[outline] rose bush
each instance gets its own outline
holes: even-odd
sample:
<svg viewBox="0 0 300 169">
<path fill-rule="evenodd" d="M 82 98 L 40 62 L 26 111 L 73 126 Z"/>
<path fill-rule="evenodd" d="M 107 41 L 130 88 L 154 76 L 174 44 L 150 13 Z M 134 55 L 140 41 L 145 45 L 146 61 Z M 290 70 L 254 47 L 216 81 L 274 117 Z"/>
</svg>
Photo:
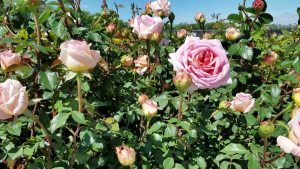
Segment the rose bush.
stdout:
<svg viewBox="0 0 300 169">
<path fill-rule="evenodd" d="M 125 23 L 120 18 L 119 8 L 123 6 L 115 3 L 115 10 L 104 0 L 98 13 L 90 14 L 79 5 L 81 1 L 3 0 L 0 4 L 0 148 L 0 168 L 19 169 L 23 168 L 36 169 L 86 168 L 91 169 L 104 168 L 117 169 L 121 168 L 150 169 L 162 168 L 166 169 L 243 168 L 255 169 L 266 168 L 298 168 L 300 130 L 299 126 L 300 86 L 300 27 L 294 26 L 287 30 L 272 30 L 270 24 L 274 18 L 268 12 L 266 0 L 245 1 L 237 8 L 239 13 L 232 13 L 225 19 L 218 15 L 213 15 L 213 20 L 208 18 L 209 14 L 197 13 L 193 19 L 195 23 L 190 26 L 175 25 L 177 16 L 169 1 L 163 0 L 148 2 L 143 10 L 135 4 L 131 4 L 131 15 Z M 200 37 L 196 37 L 195 28 L 200 30 Z"/>
</svg>

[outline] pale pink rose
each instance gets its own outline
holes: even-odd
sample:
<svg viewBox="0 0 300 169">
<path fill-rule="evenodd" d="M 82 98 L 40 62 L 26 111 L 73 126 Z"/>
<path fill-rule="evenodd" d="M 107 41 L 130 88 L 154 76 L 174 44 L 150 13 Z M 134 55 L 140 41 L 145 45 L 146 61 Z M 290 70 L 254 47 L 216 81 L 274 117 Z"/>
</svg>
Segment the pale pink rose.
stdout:
<svg viewBox="0 0 300 169">
<path fill-rule="evenodd" d="M 0 84 L 0 119 L 8 119 L 13 117 L 14 116 L 22 114 L 25 111 L 29 104 L 28 96 L 26 92 L 26 87 L 23 87 L 19 81 L 9 79 L 4 82 Z"/>
<path fill-rule="evenodd" d="M 150 37 L 151 39 L 153 33 L 156 32 L 161 33 L 163 28 L 163 22 L 161 18 L 159 17 L 151 17 L 147 15 L 143 15 L 141 16 L 137 16 L 134 20 L 134 26 L 133 33 L 137 34 L 140 39 L 143 39 L 150 40 Z"/>
<path fill-rule="evenodd" d="M 177 31 L 177 37 L 180 39 L 185 38 L 187 35 L 187 30 L 183 29 L 181 29 Z"/>
<path fill-rule="evenodd" d="M 149 101 L 149 97 L 147 95 L 143 94 L 139 96 L 138 101 L 139 104 L 143 105 L 143 103 L 145 103 L 148 99 Z"/>
<path fill-rule="evenodd" d="M 231 103 L 231 109 L 235 110 L 233 111 L 238 111 L 244 113 L 245 113 L 249 112 L 254 105 L 255 103 L 255 99 L 251 97 L 253 96 L 251 94 L 243 93 L 242 92 L 237 94 L 236 95 Z"/>
<path fill-rule="evenodd" d="M 229 69 L 230 67 L 226 53 L 221 44 L 220 40 L 201 40 L 197 37 L 187 37 L 184 44 L 180 46 L 178 50 L 174 53 L 169 54 L 170 57 L 169 62 L 173 65 L 173 69 L 177 72 L 183 70 L 192 77 L 192 83 L 189 89 L 191 93 L 192 92 L 198 89 L 207 89 L 216 88 L 231 82 L 230 73 Z"/>
<path fill-rule="evenodd" d="M 63 43 L 62 43 L 60 47 L 61 51 L 59 58 L 65 66 L 66 66 L 71 70 L 75 72 L 77 72 L 86 71 L 95 67 L 101 58 L 100 53 L 99 51 L 92 50 L 90 49 L 90 45 L 85 42 L 85 41 L 74 40 L 70 40 Z"/>
<path fill-rule="evenodd" d="M 157 103 L 153 101 L 148 99 L 148 100 L 145 101 L 142 105 L 142 109 L 144 114 L 147 118 L 151 118 L 155 116 L 156 116 L 158 109 L 158 105 Z"/>
<path fill-rule="evenodd" d="M 149 68 L 148 61 L 148 56 L 146 55 L 142 55 L 140 56 L 134 61 L 136 69 L 136 71 L 139 75 L 143 75 L 148 69 Z"/>
<path fill-rule="evenodd" d="M 10 50 L 5 50 L 7 51 L 0 52 L 0 56 L 1 68 L 4 70 L 8 70 L 6 69 L 13 65 L 17 65 L 21 63 L 21 58 L 19 54 L 14 53 Z"/>
<path fill-rule="evenodd" d="M 300 138 L 300 109 L 297 109 L 294 116 L 289 122 L 288 124 L 290 128 L 294 131 L 295 136 L 298 138 Z"/>
<path fill-rule="evenodd" d="M 169 1 L 167 0 L 157 0 L 151 3 L 151 8 L 153 13 L 158 16 L 163 17 L 169 16 L 171 12 L 170 7 L 171 5 Z"/>
<path fill-rule="evenodd" d="M 225 37 L 230 41 L 234 41 L 238 39 L 241 35 L 240 30 L 234 27 L 230 27 L 226 29 Z"/>
<path fill-rule="evenodd" d="M 283 136 L 278 136 L 277 139 L 277 145 L 286 153 L 291 154 L 297 157 L 300 157 L 300 146 L 296 144 L 289 139 Z"/>
<path fill-rule="evenodd" d="M 119 162 L 124 166 L 129 166 L 133 164 L 134 164 L 136 157 L 136 153 L 134 149 L 125 145 L 121 145 L 121 146 L 115 148 L 115 151 L 117 155 Z"/>
</svg>

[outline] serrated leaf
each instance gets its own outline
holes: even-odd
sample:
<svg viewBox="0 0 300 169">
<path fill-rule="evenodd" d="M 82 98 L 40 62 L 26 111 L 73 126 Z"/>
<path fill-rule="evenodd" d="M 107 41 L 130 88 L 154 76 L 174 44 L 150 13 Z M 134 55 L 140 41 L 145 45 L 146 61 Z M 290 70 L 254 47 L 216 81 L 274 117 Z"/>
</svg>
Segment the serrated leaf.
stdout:
<svg viewBox="0 0 300 169">
<path fill-rule="evenodd" d="M 77 122 L 81 124 L 85 124 L 86 122 L 84 114 L 80 112 L 76 111 L 72 111 L 71 114 L 72 118 Z"/>
<path fill-rule="evenodd" d="M 176 127 L 172 124 L 168 124 L 166 128 L 164 133 L 164 137 L 168 138 L 169 137 L 175 137 L 176 135 Z"/>
<path fill-rule="evenodd" d="M 166 158 L 163 162 L 163 168 L 166 169 L 172 169 L 174 166 L 174 159 L 170 157 Z"/>
<path fill-rule="evenodd" d="M 45 71 L 46 72 L 42 71 L 39 74 L 39 84 L 44 88 L 50 90 L 54 90 L 56 87 L 58 79 L 58 74 L 57 72 Z"/>
<path fill-rule="evenodd" d="M 68 113 L 60 113 L 57 115 L 51 120 L 50 125 L 50 130 L 52 134 L 56 129 L 57 129 L 65 125 L 66 122 L 70 114 Z"/>
<path fill-rule="evenodd" d="M 228 145 L 220 151 L 220 152 L 231 155 L 236 154 L 244 154 L 248 152 L 248 150 L 244 148 L 245 147 L 240 144 L 231 143 Z"/>
</svg>

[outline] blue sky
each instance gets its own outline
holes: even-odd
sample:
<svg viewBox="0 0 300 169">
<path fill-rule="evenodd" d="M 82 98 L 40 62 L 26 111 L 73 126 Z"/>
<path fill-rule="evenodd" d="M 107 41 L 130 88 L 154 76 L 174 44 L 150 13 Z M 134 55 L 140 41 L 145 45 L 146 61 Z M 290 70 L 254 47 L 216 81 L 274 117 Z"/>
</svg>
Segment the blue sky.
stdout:
<svg viewBox="0 0 300 169">
<path fill-rule="evenodd" d="M 239 3 L 242 3 L 242 0 L 169 0 L 171 3 L 171 8 L 176 16 L 175 23 L 179 23 L 183 22 L 188 23 L 194 23 L 194 15 L 198 12 L 204 13 L 208 21 L 212 20 L 210 14 L 217 13 L 221 13 L 221 18 L 226 18 L 228 14 L 239 11 L 237 9 Z M 300 0 L 267 0 L 268 6 L 267 12 L 272 14 L 274 18 L 274 23 L 279 24 L 284 24 L 297 23 L 298 17 L 296 11 L 297 7 L 300 7 Z M 119 11 L 121 19 L 127 20 L 131 17 L 130 4 L 133 2 L 137 4 L 140 7 L 144 9 L 144 4 L 150 0 L 107 0 L 109 8 L 114 9 L 114 3 L 124 5 L 124 8 L 121 8 Z M 100 7 L 102 0 L 82 0 L 81 8 L 90 11 L 91 13 L 100 12 L 101 8 Z M 254 0 L 247 0 L 248 7 Z"/>
</svg>

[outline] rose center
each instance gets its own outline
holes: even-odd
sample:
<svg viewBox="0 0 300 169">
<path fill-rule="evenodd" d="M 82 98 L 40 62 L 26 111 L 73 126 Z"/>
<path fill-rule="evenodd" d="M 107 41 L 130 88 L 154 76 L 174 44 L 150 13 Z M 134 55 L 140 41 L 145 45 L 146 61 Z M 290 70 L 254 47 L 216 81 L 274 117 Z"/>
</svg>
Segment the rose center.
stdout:
<svg viewBox="0 0 300 169">
<path fill-rule="evenodd" d="M 197 69 L 201 69 L 206 72 L 210 74 L 214 74 L 215 64 L 214 58 L 215 59 L 214 53 L 209 50 L 201 50 L 198 54 L 193 57 L 193 59 L 189 61 L 189 64 L 193 66 L 193 67 Z"/>
</svg>

